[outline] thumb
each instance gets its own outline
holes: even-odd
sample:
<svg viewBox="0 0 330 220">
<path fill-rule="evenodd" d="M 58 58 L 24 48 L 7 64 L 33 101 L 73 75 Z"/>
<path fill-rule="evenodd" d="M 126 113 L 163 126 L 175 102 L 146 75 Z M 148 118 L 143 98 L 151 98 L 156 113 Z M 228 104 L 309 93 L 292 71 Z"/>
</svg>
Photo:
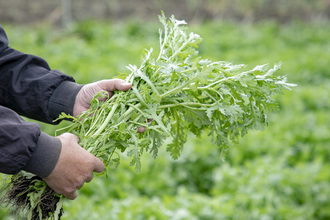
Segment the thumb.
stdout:
<svg viewBox="0 0 330 220">
<path fill-rule="evenodd" d="M 125 81 L 121 79 L 112 79 L 108 80 L 103 80 L 98 82 L 99 87 L 103 90 L 105 90 L 111 92 L 115 91 L 116 90 L 125 91 L 131 88 L 132 84 Z"/>
<path fill-rule="evenodd" d="M 94 162 L 94 170 L 92 171 L 99 173 L 103 172 L 105 168 L 105 166 L 103 162 L 99 159 L 95 157 Z"/>
</svg>

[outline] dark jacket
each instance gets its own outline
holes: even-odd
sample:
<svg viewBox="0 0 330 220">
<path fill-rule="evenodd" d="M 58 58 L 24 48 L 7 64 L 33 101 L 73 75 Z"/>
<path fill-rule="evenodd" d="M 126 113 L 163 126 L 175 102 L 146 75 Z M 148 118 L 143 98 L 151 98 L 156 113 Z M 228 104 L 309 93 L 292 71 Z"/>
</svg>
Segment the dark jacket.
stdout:
<svg viewBox="0 0 330 220">
<path fill-rule="evenodd" d="M 61 143 L 58 138 L 53 137 L 41 132 L 39 124 L 24 121 L 19 115 L 24 116 L 44 122 L 48 123 L 52 123 L 58 116 L 62 112 L 72 115 L 75 98 L 81 86 L 75 83 L 73 78 L 56 70 L 51 70 L 46 61 L 39 57 L 22 53 L 8 46 L 8 40 L 4 30 L 0 24 L 0 172 L 8 174 L 14 174 L 22 170 L 30 172 L 44 178 L 49 175 L 56 165 L 61 149 Z"/>
</svg>

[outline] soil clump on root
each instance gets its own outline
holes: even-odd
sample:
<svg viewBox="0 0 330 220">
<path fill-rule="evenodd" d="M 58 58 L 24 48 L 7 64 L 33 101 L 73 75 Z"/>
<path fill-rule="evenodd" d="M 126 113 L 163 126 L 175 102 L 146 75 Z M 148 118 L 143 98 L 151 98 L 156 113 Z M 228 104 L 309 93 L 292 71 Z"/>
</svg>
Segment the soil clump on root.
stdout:
<svg viewBox="0 0 330 220">
<path fill-rule="evenodd" d="M 19 174 L 13 175 L 9 183 L 5 188 L 1 190 L 3 195 L 0 199 L 0 204 L 11 209 L 14 215 L 21 218 L 35 220 L 54 219 L 54 214 L 57 208 L 57 204 L 60 200 L 60 196 L 55 193 L 40 177 L 36 176 L 28 177 L 20 173 Z M 45 188 L 41 194 L 40 198 L 35 202 L 31 203 L 30 196 L 38 192 L 40 186 Z M 63 208 L 61 208 L 59 213 L 56 219 L 60 220 L 63 213 Z M 31 212 L 29 219 L 29 212 Z"/>
</svg>

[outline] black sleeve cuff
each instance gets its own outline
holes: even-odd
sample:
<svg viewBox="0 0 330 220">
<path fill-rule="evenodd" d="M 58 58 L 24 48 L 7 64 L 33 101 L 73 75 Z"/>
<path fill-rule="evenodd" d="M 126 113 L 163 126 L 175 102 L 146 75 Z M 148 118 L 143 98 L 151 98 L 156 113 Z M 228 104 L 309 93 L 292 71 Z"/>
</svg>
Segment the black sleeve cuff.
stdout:
<svg viewBox="0 0 330 220">
<path fill-rule="evenodd" d="M 59 139 L 48 135 L 44 133 L 41 133 L 38 140 L 36 149 L 34 151 L 31 156 L 30 160 L 23 170 L 34 174 L 42 178 L 49 176 L 55 167 L 58 161 L 61 151 L 61 146 L 62 148 L 61 142 Z"/>
<path fill-rule="evenodd" d="M 56 88 L 51 97 L 49 101 L 48 107 L 50 115 L 50 116 L 53 120 L 57 119 L 62 112 L 66 113 L 67 114 L 73 115 L 73 109 L 75 101 L 77 94 L 83 86 L 71 81 L 64 81 Z"/>
</svg>

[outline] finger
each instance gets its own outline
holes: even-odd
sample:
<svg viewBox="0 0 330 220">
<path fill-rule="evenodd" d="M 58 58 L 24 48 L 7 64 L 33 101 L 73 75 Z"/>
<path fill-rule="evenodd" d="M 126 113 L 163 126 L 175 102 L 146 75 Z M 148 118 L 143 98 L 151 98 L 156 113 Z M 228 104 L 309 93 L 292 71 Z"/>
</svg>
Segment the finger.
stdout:
<svg viewBox="0 0 330 220">
<path fill-rule="evenodd" d="M 109 80 L 103 80 L 98 82 L 99 85 L 101 89 L 112 92 L 116 90 L 125 91 L 131 88 L 132 84 L 125 81 L 121 79 L 113 79 Z"/>
<path fill-rule="evenodd" d="M 136 132 L 141 133 L 145 132 L 145 127 L 138 127 L 138 131 Z"/>
<path fill-rule="evenodd" d="M 84 183 L 83 183 L 77 187 L 77 190 L 80 190 L 84 185 Z"/>
<path fill-rule="evenodd" d="M 94 164 L 95 164 L 94 169 L 93 171 L 99 173 L 103 172 L 105 168 L 105 166 L 103 162 L 99 159 L 95 157 Z"/>
<path fill-rule="evenodd" d="M 92 173 L 91 175 L 88 176 L 85 181 L 86 182 L 88 183 L 92 181 L 93 177 L 94 177 Z"/>
<path fill-rule="evenodd" d="M 99 91 L 102 92 L 104 92 L 104 97 L 98 97 L 99 101 L 104 101 L 111 97 L 112 97 L 113 93 L 109 91 L 103 90 Z"/>
<path fill-rule="evenodd" d="M 77 198 L 77 193 L 75 190 L 74 192 L 66 194 L 63 194 L 65 197 L 66 198 L 70 200 L 73 200 Z"/>
</svg>

